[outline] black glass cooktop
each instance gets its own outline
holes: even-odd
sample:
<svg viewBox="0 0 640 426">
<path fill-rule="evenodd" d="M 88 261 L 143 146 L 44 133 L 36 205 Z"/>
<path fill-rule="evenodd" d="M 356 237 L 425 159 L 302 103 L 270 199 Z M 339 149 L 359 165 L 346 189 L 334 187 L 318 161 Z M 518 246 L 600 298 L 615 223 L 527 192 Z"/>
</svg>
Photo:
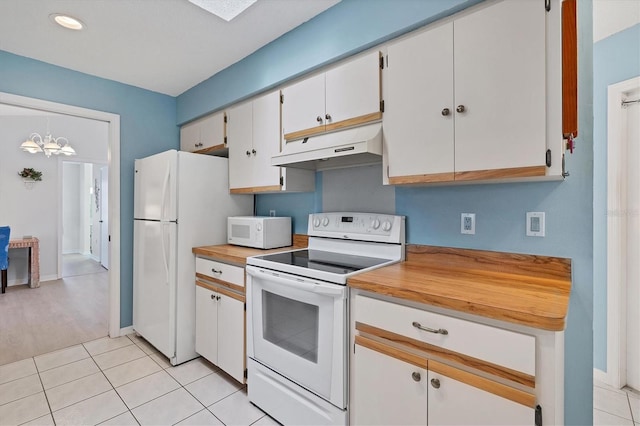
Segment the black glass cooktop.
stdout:
<svg viewBox="0 0 640 426">
<path fill-rule="evenodd" d="M 336 253 L 316 250 L 305 250 L 307 249 L 259 256 L 264 260 L 289 265 L 339 274 L 347 274 L 391 261 L 388 259 L 384 259 L 361 256 Z"/>
</svg>

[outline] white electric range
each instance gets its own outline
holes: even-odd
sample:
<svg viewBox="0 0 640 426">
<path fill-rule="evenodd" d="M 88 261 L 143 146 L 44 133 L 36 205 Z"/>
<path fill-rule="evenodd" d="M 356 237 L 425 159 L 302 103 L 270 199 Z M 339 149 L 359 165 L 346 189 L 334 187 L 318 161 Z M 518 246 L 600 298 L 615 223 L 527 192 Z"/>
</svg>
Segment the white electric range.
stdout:
<svg viewBox="0 0 640 426">
<path fill-rule="evenodd" d="M 247 258 L 247 324 L 248 396 L 250 401 L 283 424 L 319 424 L 344 425 L 348 423 L 347 402 L 348 289 L 345 284 L 350 276 L 404 260 L 405 246 L 405 217 L 393 215 L 343 212 L 310 214 L 308 228 L 309 248 Z"/>
</svg>

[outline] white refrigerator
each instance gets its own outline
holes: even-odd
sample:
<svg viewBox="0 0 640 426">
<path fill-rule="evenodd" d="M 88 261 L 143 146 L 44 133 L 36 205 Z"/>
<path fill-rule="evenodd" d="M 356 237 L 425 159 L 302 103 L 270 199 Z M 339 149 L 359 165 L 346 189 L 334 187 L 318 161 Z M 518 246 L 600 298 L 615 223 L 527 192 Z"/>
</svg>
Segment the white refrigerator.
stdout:
<svg viewBox="0 0 640 426">
<path fill-rule="evenodd" d="M 228 172 L 228 159 L 224 158 L 173 150 L 169 150 L 146 158 L 135 160 L 133 275 L 133 329 L 169 359 L 172 365 L 176 365 L 197 357 L 195 350 L 195 260 L 192 247 L 227 243 L 227 216 L 252 215 L 253 211 L 253 195 L 229 195 Z"/>
</svg>

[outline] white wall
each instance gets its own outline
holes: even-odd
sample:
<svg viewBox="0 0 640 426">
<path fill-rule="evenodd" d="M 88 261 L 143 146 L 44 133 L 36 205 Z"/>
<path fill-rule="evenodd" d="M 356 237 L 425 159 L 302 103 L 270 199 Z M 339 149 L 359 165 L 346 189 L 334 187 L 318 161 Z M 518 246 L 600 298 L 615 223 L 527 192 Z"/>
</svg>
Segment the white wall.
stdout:
<svg viewBox="0 0 640 426">
<path fill-rule="evenodd" d="M 56 279 L 58 275 L 58 254 L 61 247 L 59 229 L 62 223 L 61 212 L 62 198 L 61 193 L 62 157 L 47 158 L 42 154 L 30 154 L 20 150 L 19 145 L 33 132 L 37 132 L 44 136 L 47 129 L 47 120 L 45 116 L 13 116 L 0 116 L 0 202 L 0 224 L 11 226 L 11 238 L 18 238 L 24 235 L 32 235 L 40 239 L 40 263 L 41 281 Z M 107 164 L 108 124 L 103 122 L 59 115 L 50 115 L 50 130 L 54 137 L 62 136 L 67 137 L 78 154 L 73 161 Z M 10 265 L 8 273 L 9 285 L 27 283 L 27 250 L 10 250 Z M 32 167 L 43 172 L 43 181 L 35 183 L 30 191 L 17 173 L 25 167 Z"/>
<path fill-rule="evenodd" d="M 62 176 L 62 254 L 77 253 L 82 253 L 82 246 L 83 226 L 80 193 L 83 181 L 82 168 L 82 164 L 64 162 Z"/>
</svg>

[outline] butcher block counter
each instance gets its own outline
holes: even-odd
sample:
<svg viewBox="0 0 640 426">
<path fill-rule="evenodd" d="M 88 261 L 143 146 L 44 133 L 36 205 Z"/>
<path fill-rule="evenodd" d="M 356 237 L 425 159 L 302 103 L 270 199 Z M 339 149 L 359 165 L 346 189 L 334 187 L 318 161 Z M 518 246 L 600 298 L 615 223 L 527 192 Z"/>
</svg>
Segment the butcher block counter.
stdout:
<svg viewBox="0 0 640 426">
<path fill-rule="evenodd" d="M 208 246 L 194 247 L 191 251 L 198 256 L 202 256 L 238 265 L 245 266 L 247 258 L 253 256 L 279 252 L 301 248 L 306 248 L 308 244 L 308 236 L 300 234 L 294 234 L 292 240 L 293 244 L 292 246 L 266 250 L 225 244 Z"/>
<path fill-rule="evenodd" d="M 407 245 L 406 261 L 393 265 L 353 276 L 347 280 L 350 287 L 400 299 L 416 302 L 550 331 L 564 330 L 571 287 L 571 260 L 563 258 L 428 246 Z"/>
</svg>

